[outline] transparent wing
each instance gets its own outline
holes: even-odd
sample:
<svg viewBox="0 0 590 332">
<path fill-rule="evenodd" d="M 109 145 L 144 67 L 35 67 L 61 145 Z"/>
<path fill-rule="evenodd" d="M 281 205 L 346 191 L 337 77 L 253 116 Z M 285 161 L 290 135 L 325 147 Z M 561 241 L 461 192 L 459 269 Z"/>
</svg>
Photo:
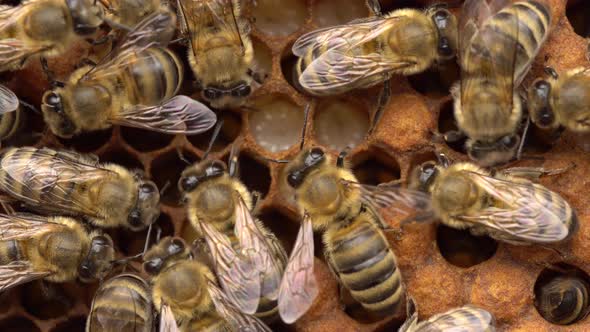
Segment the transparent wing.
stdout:
<svg viewBox="0 0 590 332">
<path fill-rule="evenodd" d="M 50 222 L 48 217 L 29 214 L 20 213 L 10 215 L 0 214 L 0 241 L 4 241 L 24 239 L 30 238 L 43 233 L 63 228 L 64 226 L 60 224 Z"/>
<path fill-rule="evenodd" d="M 318 285 L 314 273 L 314 247 L 313 232 L 311 218 L 306 214 L 304 218 L 282 279 L 279 292 L 278 305 L 279 312 L 283 321 L 289 324 L 294 322 L 302 316 L 309 308 L 312 304 L 318 293 Z"/>
<path fill-rule="evenodd" d="M 23 63 L 28 57 L 32 55 L 43 51 L 48 48 L 48 46 L 36 45 L 28 45 L 22 41 L 14 38 L 10 38 L 8 39 L 0 39 L 0 68 L 10 67 L 16 65 Z"/>
<path fill-rule="evenodd" d="M 113 123 L 133 127 L 145 129 L 171 134 L 181 134 L 192 135 L 201 133 L 206 131 L 213 127 L 217 120 L 216 114 L 205 105 L 187 96 L 178 95 L 157 106 L 143 106 L 139 105 L 135 107 L 129 108 L 116 115 L 117 117 L 110 120 Z"/>
<path fill-rule="evenodd" d="M 239 202 L 236 206 L 236 216 L 235 231 L 243 254 L 248 257 L 253 264 L 258 270 L 261 275 L 262 283 L 261 290 L 261 294 L 270 300 L 276 300 L 278 297 L 278 292 L 283 268 L 282 263 L 274 253 L 277 248 L 273 248 L 268 242 L 263 232 L 253 218 L 243 200 L 239 197 Z"/>
<path fill-rule="evenodd" d="M 460 307 L 432 317 L 428 320 L 419 324 L 415 330 L 415 332 L 436 332 L 440 331 L 451 332 L 486 332 L 493 328 L 495 323 L 492 314 L 485 310 L 471 305 Z"/>
<path fill-rule="evenodd" d="M 209 281 L 208 284 L 208 290 L 218 314 L 232 327 L 234 331 L 255 332 L 271 332 L 272 330 L 256 317 L 251 315 L 245 314 L 238 309 L 222 290 L 217 287 L 213 282 Z"/>
<path fill-rule="evenodd" d="M 16 261 L 9 264 L 0 266 L 0 292 L 3 292 L 11 288 L 21 284 L 27 283 L 31 281 L 43 278 L 49 276 L 52 272 L 44 271 L 37 271 L 33 269 L 29 262 L 23 261 Z"/>
<path fill-rule="evenodd" d="M 23 9 L 32 2 L 30 1 L 24 1 L 18 6 L 0 5 L 0 33 L 4 32 L 8 28 L 16 22 L 18 18 L 24 11 Z"/>
<path fill-rule="evenodd" d="M 3 85 L 0 84 L 0 114 L 16 111 L 18 109 L 19 103 L 18 97 L 9 89 Z"/>
<path fill-rule="evenodd" d="M 167 304 L 163 304 L 161 308 L 160 313 L 159 332 L 180 332 L 180 331 L 177 325 L 176 320 L 173 313 L 171 309 Z"/>
<path fill-rule="evenodd" d="M 84 155 L 80 155 L 74 152 L 63 153 L 44 148 L 22 147 L 8 158 L 2 158 L 0 167 L 6 175 L 0 185 L 3 191 L 13 197 L 37 209 L 56 212 L 61 214 L 97 216 L 96 206 L 78 195 L 69 195 L 72 186 L 90 186 L 106 177 L 111 171 L 85 163 L 89 159 Z M 76 156 L 79 156 L 79 160 L 72 159 Z M 29 158 L 34 155 L 39 158 Z"/>
<path fill-rule="evenodd" d="M 201 230 L 204 235 L 213 260 L 214 267 L 218 278 L 228 298 L 243 312 L 249 314 L 255 313 L 259 302 L 261 291 L 261 283 L 259 271 L 248 258 L 234 250 L 228 237 L 218 231 L 212 226 L 207 223 L 200 223 Z"/>
<path fill-rule="evenodd" d="M 457 217 L 463 220 L 477 223 L 508 235 L 522 241 L 540 243 L 548 243 L 561 241 L 569 235 L 569 228 L 564 222 L 569 217 L 568 213 L 571 209 L 566 201 L 556 194 L 542 186 L 528 181 L 524 182 L 513 182 L 486 176 L 478 173 L 470 172 L 470 178 L 474 180 L 477 186 L 483 189 L 500 203 L 477 212 L 477 215 L 462 215 Z"/>
</svg>

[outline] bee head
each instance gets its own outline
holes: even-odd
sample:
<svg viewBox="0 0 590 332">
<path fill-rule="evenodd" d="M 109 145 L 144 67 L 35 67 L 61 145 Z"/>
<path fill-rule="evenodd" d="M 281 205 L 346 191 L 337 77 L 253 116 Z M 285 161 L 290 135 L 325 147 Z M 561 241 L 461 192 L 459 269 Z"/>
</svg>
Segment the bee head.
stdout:
<svg viewBox="0 0 590 332">
<path fill-rule="evenodd" d="M 555 115 L 550 103 L 551 85 L 547 80 L 538 79 L 530 86 L 528 93 L 528 107 L 531 118 L 534 123 L 541 128 L 551 128 L 556 126 L 557 124 Z"/>
<path fill-rule="evenodd" d="M 511 135 L 506 135 L 495 141 L 483 141 L 467 140 L 466 145 L 467 151 L 470 158 L 482 166 L 492 166 L 505 163 L 511 160 L 515 155 L 520 142 L 520 138 L 516 133 Z"/>
<path fill-rule="evenodd" d="M 160 194 L 157 187 L 154 182 L 143 179 L 140 175 L 136 175 L 135 179 L 137 183 L 138 191 L 136 204 L 129 214 L 127 226 L 134 231 L 138 231 L 143 229 L 155 222 L 160 213 L 159 203 L 160 199 Z"/>
<path fill-rule="evenodd" d="M 302 184 L 309 172 L 313 169 L 317 167 L 325 161 L 326 157 L 324 151 L 318 147 L 314 147 L 303 152 L 294 160 L 296 161 L 293 165 L 287 172 L 287 181 L 290 186 L 294 188 L 298 188 Z"/>
<path fill-rule="evenodd" d="M 103 12 L 100 6 L 95 5 L 94 0 L 66 0 L 66 3 L 73 21 L 73 28 L 75 33 L 79 35 L 89 35 L 94 33 L 102 23 Z"/>
<path fill-rule="evenodd" d="M 241 106 L 252 92 L 252 88 L 249 82 L 243 80 L 230 85 L 210 85 L 205 87 L 202 91 L 202 97 L 211 104 L 212 107 L 218 109 L 233 108 Z"/>
<path fill-rule="evenodd" d="M 42 106 L 41 106 L 44 119 L 53 133 L 63 138 L 70 138 L 76 134 L 78 130 L 70 118 L 66 111 L 65 97 L 63 93 L 63 89 L 59 88 L 57 89 L 48 91 L 43 95 L 42 102 Z"/>
<path fill-rule="evenodd" d="M 414 168 L 410 177 L 409 182 L 411 188 L 425 192 L 429 192 L 433 184 L 440 173 L 440 172 L 436 163 L 432 161 L 428 161 Z"/>
<path fill-rule="evenodd" d="M 437 50 L 439 57 L 443 60 L 448 60 L 454 57 L 456 53 L 458 45 L 458 25 L 456 17 L 444 6 L 439 5 L 435 5 L 427 9 L 426 13 L 433 22 L 437 29 L 438 35 L 438 41 Z"/>
<path fill-rule="evenodd" d="M 90 282 L 105 278 L 112 268 L 112 263 L 115 255 L 115 251 L 112 239 L 106 234 L 96 234 L 92 239 L 87 256 L 82 261 L 78 268 L 78 274 L 80 279 L 84 282 Z"/>
<path fill-rule="evenodd" d="M 222 176 L 227 173 L 227 167 L 222 161 L 216 160 L 207 160 L 207 159 L 202 162 L 184 170 L 178 182 L 178 187 L 181 192 L 188 192 L 192 191 L 205 181 Z"/>
<path fill-rule="evenodd" d="M 166 267 L 174 263 L 175 261 L 190 258 L 190 251 L 183 239 L 176 237 L 165 237 L 147 252 L 144 257 L 143 270 L 148 274 L 153 276 L 158 274 Z"/>
</svg>

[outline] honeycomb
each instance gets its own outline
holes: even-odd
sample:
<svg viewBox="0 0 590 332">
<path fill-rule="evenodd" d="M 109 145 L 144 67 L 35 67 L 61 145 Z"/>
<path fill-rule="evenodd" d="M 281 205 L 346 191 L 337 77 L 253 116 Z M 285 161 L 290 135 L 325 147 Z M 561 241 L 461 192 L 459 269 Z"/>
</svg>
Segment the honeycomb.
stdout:
<svg viewBox="0 0 590 332">
<path fill-rule="evenodd" d="M 261 88 L 254 93 L 246 108 L 218 113 L 225 121 L 220 138 L 213 147 L 212 157 L 226 160 L 232 143 L 241 144 L 240 174 L 247 187 L 263 194 L 259 214 L 261 219 L 291 250 L 298 228 L 298 216 L 288 195 L 279 191 L 280 166 L 266 158 L 288 159 L 297 154 L 305 104 L 311 103 L 306 144 L 323 146 L 335 154 L 348 145 L 354 146 L 349 157 L 354 172 L 361 182 L 372 184 L 407 178 L 411 169 L 422 162 L 435 159 L 435 151 L 442 151 L 454 160 L 467 160 L 462 146 L 431 142 L 431 132 L 453 129 L 452 101 L 447 88 L 458 78 L 456 66 L 408 77 L 395 77 L 392 81 L 392 95 L 379 125 L 371 136 L 365 136 L 376 101 L 377 88 L 329 98 L 313 99 L 295 90 L 292 73 L 296 59 L 289 49 L 299 35 L 317 28 L 343 23 L 369 15 L 363 0 L 258 0 L 255 8 L 249 1 L 245 14 L 253 19 L 252 33 L 257 63 L 269 75 Z M 541 179 L 541 183 L 564 196 L 578 211 L 581 227 L 571 241 L 557 248 L 562 254 L 537 246 L 516 247 L 435 224 L 411 224 L 404 227 L 402 233 L 387 235 L 396 253 L 409 294 L 416 300 L 421 320 L 466 303 L 473 303 L 494 313 L 501 331 L 590 331 L 590 318 L 568 326 L 554 325 L 545 320 L 534 307 L 535 290 L 552 272 L 551 264 L 566 264 L 590 281 L 590 156 L 578 137 L 568 131 L 554 144 L 544 139 L 543 133 L 532 131 L 523 154 L 534 157 L 521 160 L 517 166 L 541 166 L 549 168 L 575 167 L 562 174 Z M 115 162 L 131 168 L 140 168 L 161 187 L 170 183 L 162 198 L 162 213 L 158 221 L 165 235 L 175 234 L 190 241 L 196 237 L 187 220 L 176 185 L 180 172 L 187 166 L 178 152 L 191 162 L 200 160 L 209 141 L 211 132 L 189 137 L 165 135 L 136 129 L 118 127 L 69 139 L 58 139 L 45 128 L 40 114 L 29 112 L 25 132 L 33 134 L 3 142 L 3 147 L 30 145 L 73 149 L 97 154 L 103 162 Z M 0 295 L 0 331 L 40 331 L 47 332 L 82 331 L 96 285 L 74 283 L 45 286 L 33 282 Z M 406 318 L 402 311 L 386 318 L 372 317 L 343 297 L 346 308 L 341 305 L 337 282 L 330 273 L 322 257 L 320 241 L 316 240 L 316 275 L 320 290 L 317 300 L 307 314 L 290 327 L 281 323 L 271 326 L 276 331 L 395 331 Z M 590 33 L 590 4 L 582 0 L 548 0 L 553 14 L 552 33 L 536 60 L 524 86 L 543 73 L 543 66 L 550 65 L 559 72 L 586 64 L 587 38 Z M 1 74 L 0 80 L 26 101 L 39 107 L 43 91 L 49 87 L 37 61 L 33 61 L 21 71 Z M 63 80 L 81 59 L 94 52 L 85 42 L 73 46 L 66 57 L 50 59 L 49 66 Z M 145 232 L 112 231 L 121 255 L 135 254 L 143 248 Z M 441 0 L 381 0 L 384 11 L 407 7 L 422 8 Z M 399 217 L 386 210 L 382 214 L 395 230 L 399 228 Z M 192 94 L 190 82 L 192 75 L 187 65 L 187 87 L 183 93 Z M 447 1 L 455 13 L 460 13 L 460 1 Z M 185 58 L 183 45 L 173 45 L 173 49 Z"/>
</svg>

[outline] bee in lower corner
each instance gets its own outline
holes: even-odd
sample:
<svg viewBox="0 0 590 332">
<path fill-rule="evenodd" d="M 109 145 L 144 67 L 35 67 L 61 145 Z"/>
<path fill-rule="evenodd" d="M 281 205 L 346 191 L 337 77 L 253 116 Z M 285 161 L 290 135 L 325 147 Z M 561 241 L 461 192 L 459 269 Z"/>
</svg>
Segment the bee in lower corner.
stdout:
<svg viewBox="0 0 590 332">
<path fill-rule="evenodd" d="M 97 157 L 64 150 L 53 150 L 46 148 L 23 147 L 7 149 L 0 157 L 0 192 L 15 200 L 22 202 L 30 208 L 42 213 L 75 216 L 95 226 L 109 228 L 122 226 L 136 231 L 143 229 L 155 222 L 160 213 L 159 204 L 160 195 L 156 186 L 152 181 L 144 179 L 142 174 L 114 164 L 100 164 Z"/>
<path fill-rule="evenodd" d="M 416 332 L 439 331 L 450 331 L 479 332 L 495 332 L 496 330 L 494 317 L 491 313 L 481 308 L 471 305 L 466 305 L 435 315 L 424 321 L 418 323 L 418 315 L 414 301 L 410 298 L 407 304 L 407 319 L 397 332 Z"/>
<path fill-rule="evenodd" d="M 112 240 L 108 235 L 97 231 L 88 232 L 78 220 L 66 217 L 48 217 L 18 213 L 20 214 L 0 215 L 0 291 L 4 291 L 15 286 L 35 280 L 42 279 L 51 282 L 65 282 L 72 281 L 78 278 L 84 282 L 92 282 L 103 279 L 111 270 L 115 254 Z"/>
</svg>

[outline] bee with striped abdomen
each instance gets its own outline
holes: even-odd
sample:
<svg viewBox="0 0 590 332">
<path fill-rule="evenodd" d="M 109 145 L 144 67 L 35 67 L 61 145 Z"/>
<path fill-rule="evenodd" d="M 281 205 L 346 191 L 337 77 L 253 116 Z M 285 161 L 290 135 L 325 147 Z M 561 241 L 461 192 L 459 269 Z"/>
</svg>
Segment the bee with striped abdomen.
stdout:
<svg viewBox="0 0 590 332">
<path fill-rule="evenodd" d="M 492 314 L 485 310 L 472 305 L 467 305 L 444 312 L 431 317 L 428 320 L 418 323 L 418 315 L 414 301 L 410 299 L 407 304 L 407 320 L 400 328 L 398 332 L 436 332 L 451 331 L 474 332 L 496 332 L 495 320 Z"/>
<path fill-rule="evenodd" d="M 123 38 L 111 53 L 113 55 L 94 66 L 84 66 L 75 71 L 64 86 L 46 92 L 43 97 L 42 109 L 45 121 L 53 133 L 61 137 L 68 138 L 85 131 L 93 131 L 107 128 L 115 124 L 140 128 L 172 134 L 194 134 L 206 131 L 216 123 L 216 115 L 204 105 L 186 96 L 175 96 L 179 89 L 183 78 L 183 68 L 179 59 L 168 49 L 164 47 L 172 36 L 175 28 L 175 16 L 166 10 L 156 12 L 145 19 Z"/>
<path fill-rule="evenodd" d="M 431 207 L 434 216 L 447 226 L 459 229 L 468 229 L 475 235 L 486 234 L 495 239 L 517 245 L 557 243 L 569 239 L 578 228 L 578 218 L 569 203 L 558 194 L 520 175 L 535 177 L 556 172 L 530 168 L 514 168 L 492 173 L 471 163 L 458 163 L 452 164 L 441 155 L 442 165 L 437 165 L 433 162 L 427 162 L 414 169 L 410 180 L 411 186 L 429 193 L 431 197 Z"/>
<path fill-rule="evenodd" d="M 256 71 L 253 46 L 250 37 L 250 25 L 242 13 L 242 6 L 239 0 L 205 0 L 201 1 L 185 0 L 179 0 L 178 5 L 181 30 L 189 40 L 188 59 L 198 84 L 202 90 L 202 96 L 212 107 L 217 109 L 234 108 L 241 106 L 251 94 L 262 82 L 261 74 Z"/>
<path fill-rule="evenodd" d="M 575 274 L 557 275 L 539 287 L 535 286 L 535 306 L 539 312 L 545 319 L 554 324 L 563 325 L 573 324 L 587 316 L 590 310 L 589 305 L 589 284 L 582 276 Z"/>
<path fill-rule="evenodd" d="M 86 325 L 85 332 L 150 332 L 154 331 L 154 310 L 151 297 L 151 290 L 148 284 L 144 280 L 137 276 L 132 274 L 124 274 L 111 278 L 99 287 L 94 296 L 91 306 Z"/>
<path fill-rule="evenodd" d="M 51 282 L 65 282 L 72 281 L 78 278 L 85 282 L 92 282 L 102 279 L 110 272 L 114 258 L 114 250 L 113 243 L 109 236 L 96 231 L 88 232 L 77 220 L 65 217 L 47 217 L 28 214 L 12 214 L 10 215 L 0 215 L 0 291 L 4 291 L 12 287 L 38 279 L 42 279 Z"/>
<path fill-rule="evenodd" d="M 0 5 L 0 50 L 0 72 L 8 70 L 15 70 L 21 67 L 33 56 L 50 57 L 62 54 L 77 40 L 84 36 L 89 36 L 96 32 L 102 23 L 102 9 L 91 0 L 32 0 L 21 2 L 18 6 Z"/>
<path fill-rule="evenodd" d="M 468 0 L 464 3 L 459 24 L 459 62 L 462 70 L 461 79 L 451 90 L 454 100 L 454 115 L 460 132 L 453 135 L 445 135 L 448 140 L 454 140 L 467 135 L 466 148 L 470 158 L 485 166 L 504 163 L 515 157 L 519 157 L 523 141 L 518 134 L 521 124 L 523 111 L 520 98 L 516 91 L 534 59 L 549 34 L 551 22 L 551 13 L 548 6 L 536 0 L 519 1 L 503 7 L 505 0 L 496 0 L 488 5 L 486 1 L 476 0 Z"/>
<path fill-rule="evenodd" d="M 246 294 L 243 298 L 235 299 L 243 311 L 251 314 L 255 312 L 257 317 L 269 323 L 278 317 L 277 301 L 280 283 L 287 260 L 287 255 L 278 239 L 258 220 L 251 215 L 253 207 L 253 197 L 246 187 L 237 177 L 238 163 L 237 149 L 234 145 L 229 162 L 229 172 L 224 162 L 205 158 L 199 163 L 186 168 L 179 179 L 179 189 L 184 193 L 189 219 L 194 228 L 204 237 L 208 244 L 216 259 L 214 263 L 218 277 L 224 289 L 242 288 L 243 292 L 233 291 L 237 294 Z M 225 240 L 218 241 L 219 236 L 225 236 L 236 253 L 242 252 L 251 262 L 256 271 L 246 269 L 245 273 L 250 274 L 257 271 L 261 277 L 242 275 L 231 261 L 235 256 L 226 256 L 222 253 L 231 251 Z M 222 234 L 212 234 L 217 231 Z M 251 279 L 251 283 L 244 282 Z"/>
<path fill-rule="evenodd" d="M 159 191 L 152 181 L 145 180 L 140 173 L 130 171 L 121 166 L 113 164 L 100 164 L 96 157 L 69 151 L 58 151 L 45 148 L 22 147 L 8 149 L 0 158 L 0 191 L 40 212 L 80 217 L 97 227 L 126 227 L 132 230 L 141 230 L 154 222 L 159 215 Z"/>
<path fill-rule="evenodd" d="M 582 133 L 590 133 L 590 69 L 580 67 L 568 71 L 560 76 L 551 68 L 546 68 L 549 75 L 549 79 L 537 79 L 530 87 L 528 93 L 528 109 L 533 123 L 541 128 L 557 129 L 561 126 L 572 131 Z"/>
<path fill-rule="evenodd" d="M 370 87 L 387 80 L 394 74 L 410 75 L 424 71 L 434 64 L 448 60 L 455 56 L 457 44 L 457 22 L 455 16 L 442 6 L 433 6 L 423 11 L 412 9 L 401 9 L 382 16 L 377 12 L 378 16 L 353 21 L 348 24 L 320 29 L 301 36 L 292 47 L 293 54 L 299 57 L 296 67 L 296 72 L 299 84 L 306 91 L 314 95 L 329 95 L 343 93 L 354 89 Z M 368 1 L 372 8 L 378 8 L 378 0 Z"/>
<path fill-rule="evenodd" d="M 217 286 L 216 277 L 206 263 L 193 258 L 193 253 L 181 238 L 167 237 L 162 239 L 145 253 L 143 267 L 144 271 L 152 277 L 150 281 L 153 302 L 156 309 L 160 314 L 160 331 L 165 326 L 178 327 L 182 332 L 199 331 L 270 331 L 264 324 L 254 317 L 244 314 L 234 306 L 224 293 Z"/>
</svg>

